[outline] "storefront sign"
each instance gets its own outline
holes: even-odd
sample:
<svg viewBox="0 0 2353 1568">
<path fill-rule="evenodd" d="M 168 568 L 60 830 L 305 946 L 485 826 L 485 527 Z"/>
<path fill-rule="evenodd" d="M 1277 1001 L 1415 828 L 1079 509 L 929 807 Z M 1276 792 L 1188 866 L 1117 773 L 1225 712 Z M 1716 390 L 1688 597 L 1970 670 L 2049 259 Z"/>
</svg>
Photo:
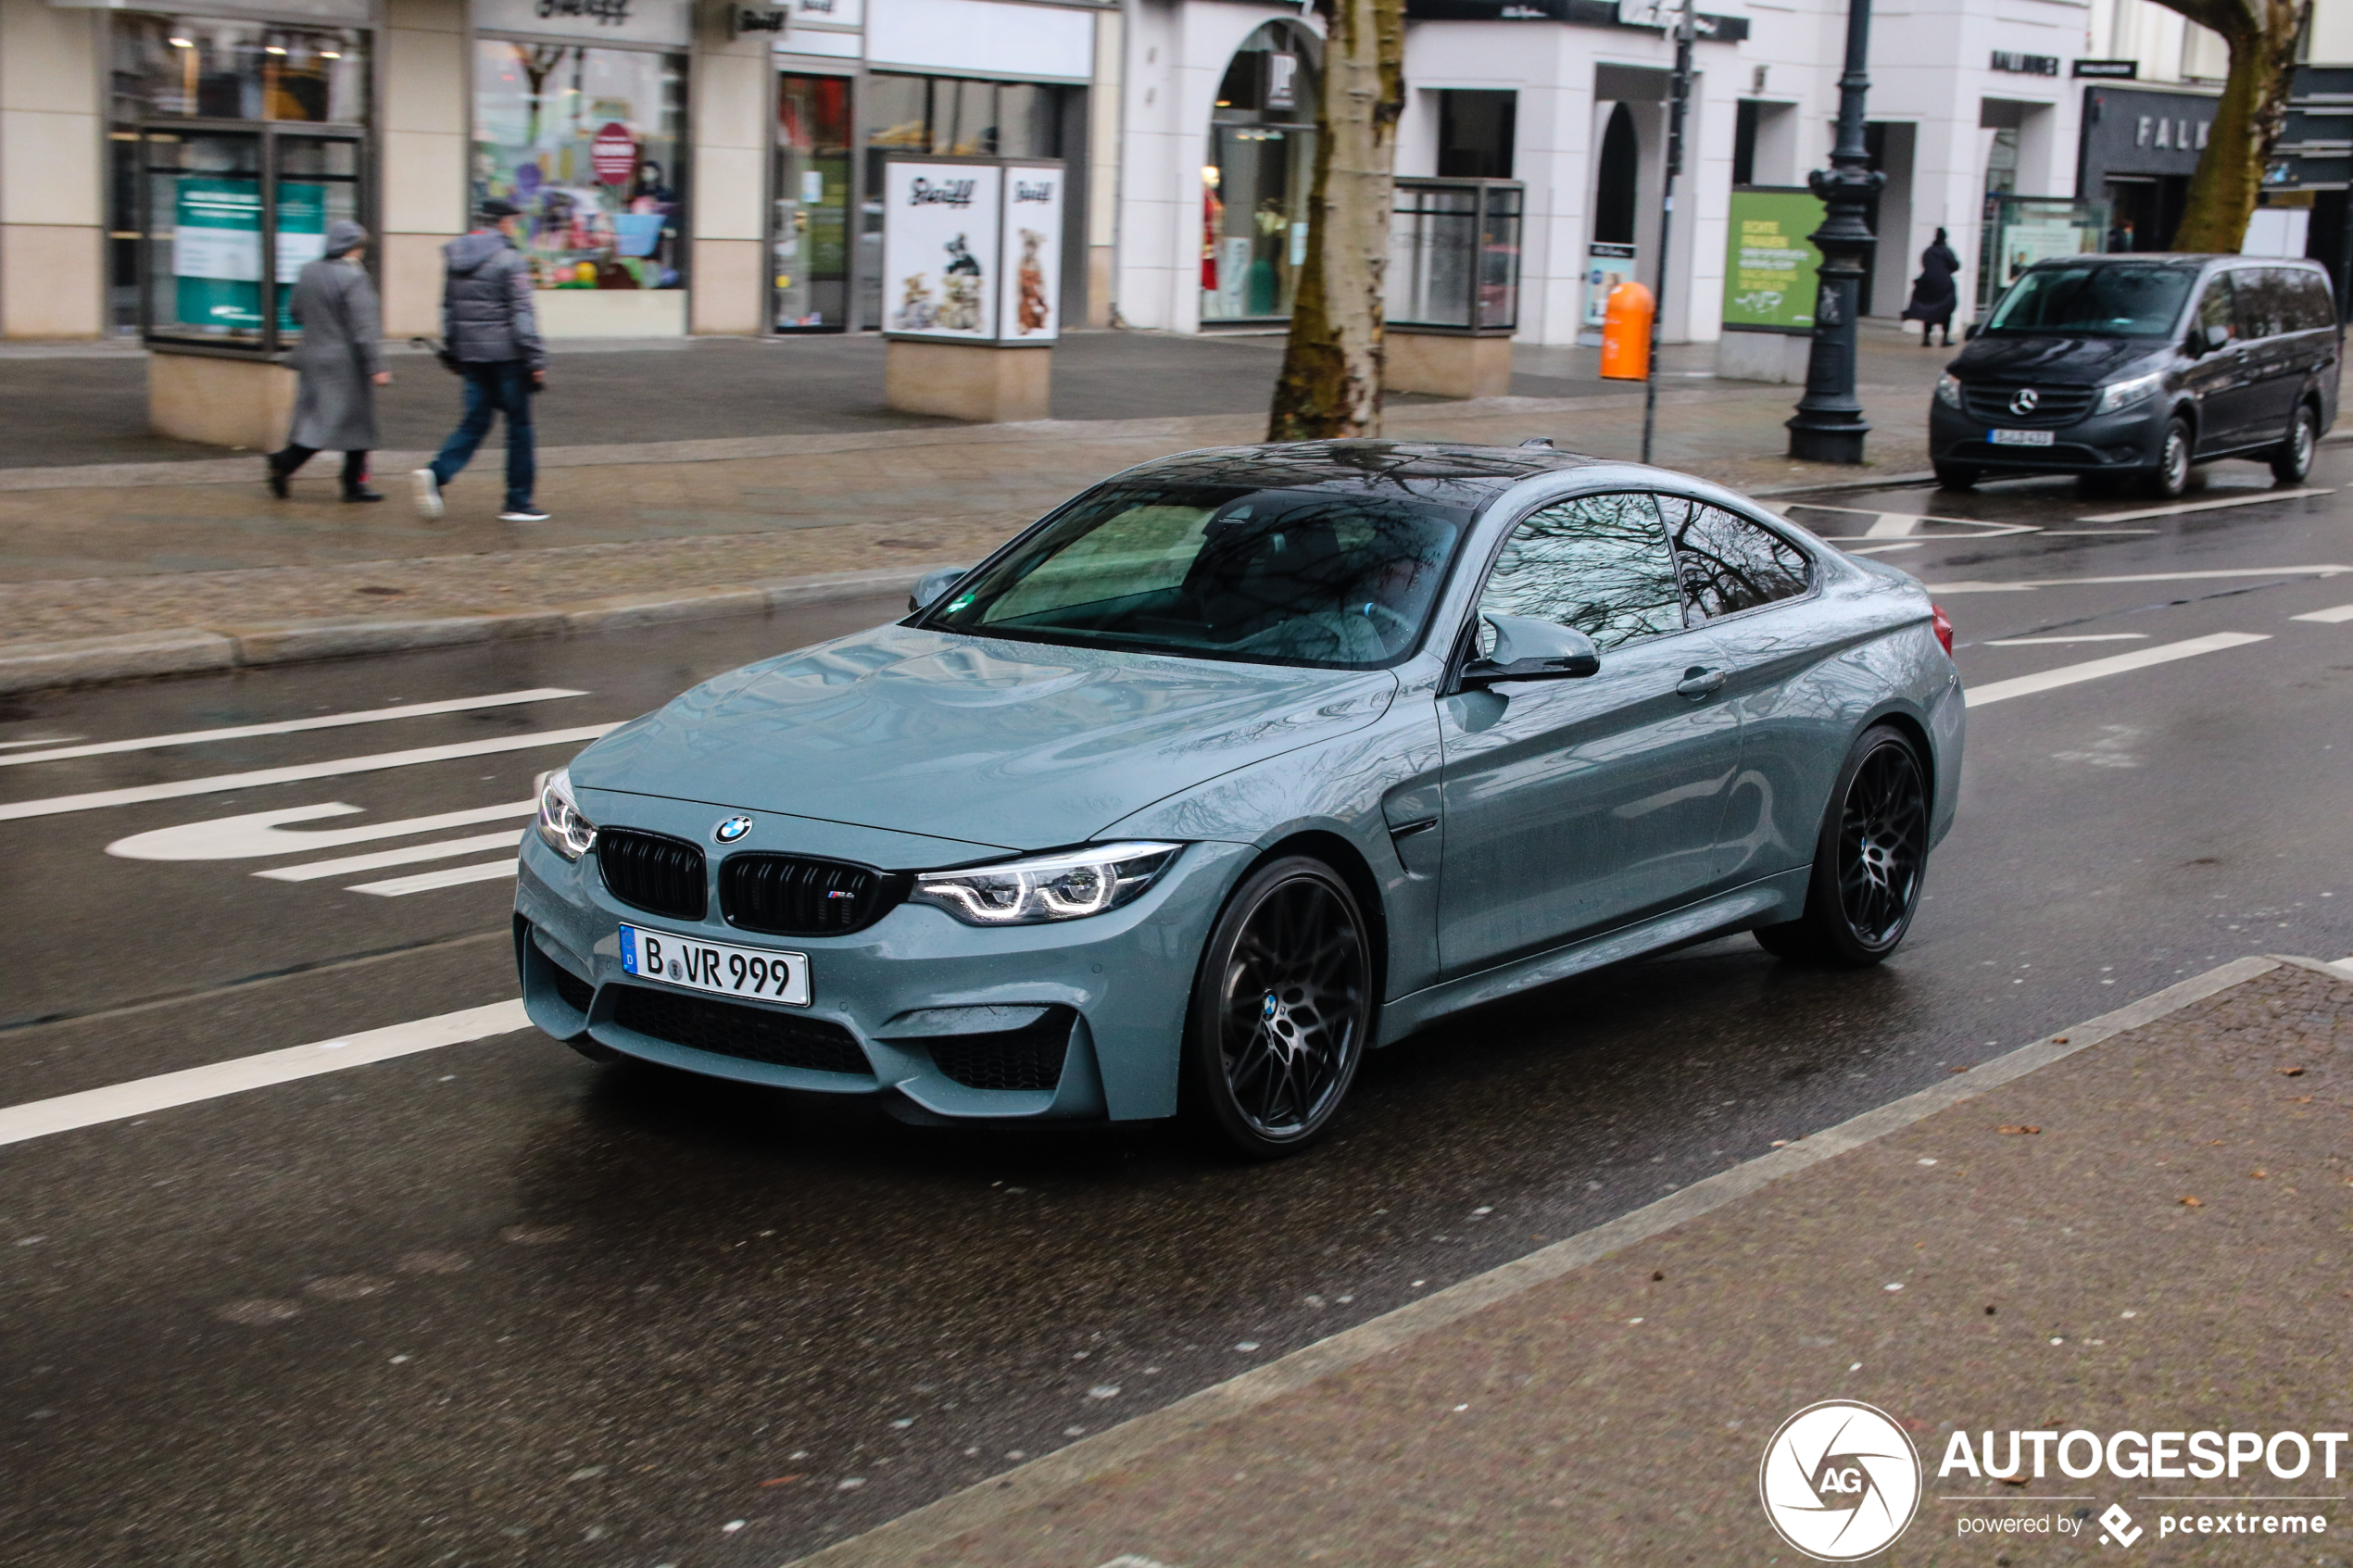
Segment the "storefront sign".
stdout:
<svg viewBox="0 0 2353 1568">
<path fill-rule="evenodd" d="M 1004 169 L 1003 229 L 999 265 L 1000 339 L 1015 344 L 1053 342 L 1059 332 L 1059 293 L 1064 174 L 1062 167 L 1010 165 Z"/>
<path fill-rule="evenodd" d="M 687 45 L 692 39 L 693 0 L 472 0 L 473 23 L 479 31 L 561 38 L 585 42 L 614 42 Z"/>
<path fill-rule="evenodd" d="M 182 176 L 175 190 L 172 254 L 177 320 L 183 325 L 258 332 L 262 325 L 259 282 L 262 253 L 260 189 L 254 179 Z M 324 255 L 325 188 L 319 184 L 281 182 L 277 190 L 275 264 L 282 331 L 295 331 L 295 323 L 283 312 L 288 290 L 305 264 Z"/>
<path fill-rule="evenodd" d="M 2055 77 L 2059 75 L 2059 60 L 2057 56 L 2025 54 L 2010 51 L 1995 50 L 1991 53 L 1991 69 L 2001 72 Z"/>
<path fill-rule="evenodd" d="M 863 19 L 863 0 L 790 0 L 789 7 L 794 23 L 830 24 L 849 27 L 861 26 Z"/>
<path fill-rule="evenodd" d="M 1820 199 L 1803 189 L 1736 189 L 1730 197 L 1722 324 L 1727 329 L 1806 334 L 1814 329 L 1819 254 L 1807 238 L 1823 222 L 1825 208 Z"/>
<path fill-rule="evenodd" d="M 2072 75 L 2079 79 L 2097 79 L 2133 80 L 2137 78 L 2138 59 L 2077 59 L 2072 62 Z"/>
<path fill-rule="evenodd" d="M 638 159 L 637 144 L 628 127 L 616 121 L 604 124 L 595 134 L 590 146 L 591 166 L 597 179 L 607 186 L 629 183 L 635 172 Z"/>
<path fill-rule="evenodd" d="M 2082 121 L 2080 191 L 2098 192 L 2111 174 L 2191 175 L 2211 130 L 2217 101 L 2213 95 L 2141 88 L 2086 87 Z"/>
<path fill-rule="evenodd" d="M 1094 15 L 1073 6 L 1002 3 L 999 0 L 870 0 L 866 32 L 867 58 L 875 65 L 929 68 L 963 76 L 1087 82 L 1094 72 Z"/>
<path fill-rule="evenodd" d="M 890 332 L 933 339 L 985 343 L 995 341 L 1001 287 L 1000 202 L 1005 171 L 993 163 L 891 161 L 885 167 L 884 327 Z"/>
</svg>

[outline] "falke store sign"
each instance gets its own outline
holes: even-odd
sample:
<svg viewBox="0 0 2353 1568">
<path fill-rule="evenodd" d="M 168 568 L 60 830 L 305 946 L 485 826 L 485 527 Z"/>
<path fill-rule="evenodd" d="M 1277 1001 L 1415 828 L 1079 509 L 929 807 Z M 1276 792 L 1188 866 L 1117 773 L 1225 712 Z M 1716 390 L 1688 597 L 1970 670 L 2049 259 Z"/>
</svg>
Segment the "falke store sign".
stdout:
<svg viewBox="0 0 2353 1568">
<path fill-rule="evenodd" d="M 2212 95 L 2105 85 L 2086 88 L 2081 149 L 2082 189 L 2096 192 L 2110 174 L 2190 176 L 2210 134 L 2217 101 Z"/>
</svg>

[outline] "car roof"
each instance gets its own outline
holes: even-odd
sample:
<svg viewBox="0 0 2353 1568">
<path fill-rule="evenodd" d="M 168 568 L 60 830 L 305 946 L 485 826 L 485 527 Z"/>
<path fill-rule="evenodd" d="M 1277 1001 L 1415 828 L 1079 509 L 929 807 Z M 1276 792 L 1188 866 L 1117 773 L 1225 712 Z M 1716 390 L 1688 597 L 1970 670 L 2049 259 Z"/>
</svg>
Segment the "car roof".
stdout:
<svg viewBox="0 0 2353 1568">
<path fill-rule="evenodd" d="M 2120 252 L 2116 253 L 2092 253 L 2045 258 L 2033 264 L 2035 269 L 2072 266 L 2141 265 L 2173 266 L 2184 268 L 2202 267 L 2210 263 L 2238 263 L 2254 266 L 2278 266 L 2318 269 L 2320 264 L 2308 258 L 2250 256 L 2222 253 Z"/>
<path fill-rule="evenodd" d="M 1543 474 L 1602 465 L 1603 459 L 1544 446 L 1488 446 L 1467 444 L 1357 439 L 1268 444 L 1202 449 L 1145 462 L 1116 476 L 1120 483 L 1141 481 L 1272 489 L 1393 494 L 1399 490 L 1435 503 L 1474 507 L 1522 481 Z"/>
</svg>

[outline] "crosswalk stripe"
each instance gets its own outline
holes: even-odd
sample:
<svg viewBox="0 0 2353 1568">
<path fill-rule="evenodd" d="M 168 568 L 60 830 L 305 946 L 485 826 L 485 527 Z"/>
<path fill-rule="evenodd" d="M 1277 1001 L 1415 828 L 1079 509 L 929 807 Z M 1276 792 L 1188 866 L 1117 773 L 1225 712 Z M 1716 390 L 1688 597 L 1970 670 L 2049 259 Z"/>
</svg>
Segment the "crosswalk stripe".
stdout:
<svg viewBox="0 0 2353 1568">
<path fill-rule="evenodd" d="M 524 830 L 517 829 L 279 868 L 253 872 L 256 877 L 290 882 L 310 881 L 438 859 L 447 859 L 488 849 L 512 847 L 520 843 Z"/>
<path fill-rule="evenodd" d="M 2353 605 L 2344 605 L 2293 616 L 2289 619 L 2299 621 L 2333 624 L 2353 620 Z"/>
<path fill-rule="evenodd" d="M 2270 639 L 2264 634 L 2221 633 L 2058 668 L 2034 674 L 1967 688 L 1966 704 L 1970 710 L 2011 698 Z"/>
<path fill-rule="evenodd" d="M 520 1031 L 531 1027 L 522 1001 L 517 998 L 356 1034 L 0 1109 L 0 1145 L 11 1144 L 435 1048 Z"/>
<path fill-rule="evenodd" d="M 623 720 L 605 723 L 159 784 L 0 804 L 0 822 L 24 820 L 58 814 L 319 779 L 593 740 L 620 726 Z"/>
<path fill-rule="evenodd" d="M 2353 565 L 2322 564 L 2264 568 L 2215 569 L 2197 571 L 2003 582 L 1969 580 L 1923 584 L 1931 595 L 1944 596 L 1969 593 L 2016 592 L 2055 588 L 2267 577 L 2314 576 L 2327 578 L 2353 571 Z"/>
<path fill-rule="evenodd" d="M 2284 490 L 2270 490 L 2222 498 L 2183 502 L 2124 511 L 2089 515 L 2074 520 L 2079 522 L 2109 523 L 2328 495 L 2335 492 L 2327 488 L 2302 488 Z"/>
<path fill-rule="evenodd" d="M 218 728 L 111 741 L 65 746 L 0 757 L 0 767 L 20 765 L 177 746 L 267 736 L 582 696 L 589 694 L 574 689 L 546 687 L 340 713 L 258 724 Z"/>
<path fill-rule="evenodd" d="M 519 861 L 510 858 L 502 860 L 353 885 L 347 891 L 371 894 L 381 897 L 398 897 L 471 883 L 515 877 Z"/>
</svg>

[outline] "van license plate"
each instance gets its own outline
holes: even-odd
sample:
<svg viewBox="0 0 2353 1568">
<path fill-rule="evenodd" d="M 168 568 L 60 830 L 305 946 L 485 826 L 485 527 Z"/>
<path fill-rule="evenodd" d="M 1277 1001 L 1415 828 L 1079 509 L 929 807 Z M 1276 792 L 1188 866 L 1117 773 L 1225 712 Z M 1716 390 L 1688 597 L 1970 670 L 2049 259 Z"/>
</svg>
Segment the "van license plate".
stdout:
<svg viewBox="0 0 2353 1568">
<path fill-rule="evenodd" d="M 2053 445 L 2053 433 L 2046 430 L 1994 429 L 1989 432 L 1989 440 L 1993 445 L 2012 445 L 2046 446 Z"/>
</svg>

